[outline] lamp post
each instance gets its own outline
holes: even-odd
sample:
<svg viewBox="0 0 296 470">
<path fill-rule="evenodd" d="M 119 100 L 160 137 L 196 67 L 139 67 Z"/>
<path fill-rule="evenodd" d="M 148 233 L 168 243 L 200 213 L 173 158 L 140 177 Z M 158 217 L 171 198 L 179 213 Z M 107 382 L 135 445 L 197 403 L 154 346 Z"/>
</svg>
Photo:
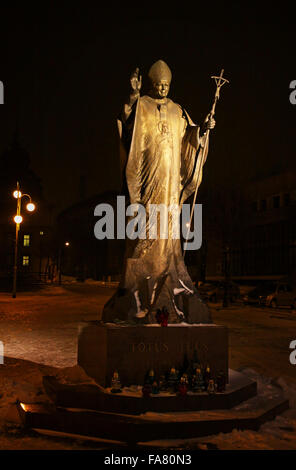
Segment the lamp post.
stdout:
<svg viewBox="0 0 296 470">
<path fill-rule="evenodd" d="M 44 233 L 43 231 L 40 231 L 40 237 L 39 254 L 39 278 L 41 281 L 42 277 L 42 241 Z"/>
<path fill-rule="evenodd" d="M 58 279 L 58 284 L 61 285 L 62 283 L 62 270 L 63 252 L 64 246 L 69 248 L 70 244 L 68 241 L 66 241 L 63 246 L 59 248 L 58 261 L 59 274 Z"/>
<path fill-rule="evenodd" d="M 21 215 L 21 203 L 22 197 L 29 197 L 29 202 L 25 208 L 30 212 L 35 211 L 35 206 L 32 202 L 30 195 L 21 193 L 20 188 L 19 182 L 17 182 L 17 187 L 16 191 L 14 191 L 13 195 L 17 200 L 17 212 L 15 218 L 14 216 L 14 221 L 16 225 L 15 248 L 14 253 L 14 257 L 13 280 L 13 290 L 12 297 L 15 298 L 16 296 L 16 289 L 17 271 L 18 249 L 18 237 L 21 223 L 23 219 Z"/>
<path fill-rule="evenodd" d="M 223 303 L 223 307 L 228 307 L 229 295 L 228 288 L 229 290 L 229 278 L 230 258 L 230 250 L 229 246 L 226 246 L 224 250 L 224 269 L 225 281 L 224 290 Z"/>
</svg>

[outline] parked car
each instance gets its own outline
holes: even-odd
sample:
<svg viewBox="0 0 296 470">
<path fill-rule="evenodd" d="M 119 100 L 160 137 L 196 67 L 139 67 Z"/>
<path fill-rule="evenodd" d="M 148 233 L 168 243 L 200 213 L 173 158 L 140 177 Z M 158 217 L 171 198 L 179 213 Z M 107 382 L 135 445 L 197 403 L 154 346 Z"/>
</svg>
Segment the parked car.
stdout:
<svg viewBox="0 0 296 470">
<path fill-rule="evenodd" d="M 238 299 L 240 296 L 240 290 L 238 285 L 231 281 L 228 282 L 226 286 L 226 281 L 221 281 L 217 283 L 217 284 L 212 290 L 208 291 L 207 296 L 208 300 L 214 303 L 224 299 L 225 287 L 228 287 L 227 288 L 227 296 L 230 301 L 234 301 Z"/>
<path fill-rule="evenodd" d="M 266 301 L 266 306 L 275 308 L 281 306 L 289 306 L 294 309 L 296 309 L 296 287 L 289 283 L 283 282 L 279 282 L 276 286 L 274 290 L 271 294 L 267 296 Z"/>
<path fill-rule="evenodd" d="M 247 304 L 265 306 L 266 304 L 266 300 L 268 295 L 272 294 L 275 291 L 276 285 L 275 283 L 262 283 L 249 291 L 246 295 L 243 296 L 243 300 L 244 304 Z"/>
</svg>

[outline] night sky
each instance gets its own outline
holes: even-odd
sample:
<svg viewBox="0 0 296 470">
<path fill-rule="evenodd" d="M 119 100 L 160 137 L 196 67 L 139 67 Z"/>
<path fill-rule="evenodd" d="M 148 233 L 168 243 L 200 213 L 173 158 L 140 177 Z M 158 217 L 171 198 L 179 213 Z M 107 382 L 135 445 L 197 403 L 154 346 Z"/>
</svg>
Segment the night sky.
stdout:
<svg viewBox="0 0 296 470">
<path fill-rule="evenodd" d="M 149 12 L 137 9 L 138 14 L 133 15 L 123 9 L 85 6 L 82 2 L 77 6 L 57 6 L 45 1 L 39 10 L 23 3 L 19 6 L 1 7 L 0 79 L 5 86 L 5 104 L 0 106 L 0 152 L 10 143 L 14 130 L 18 128 L 22 145 L 30 152 L 32 168 L 42 179 L 46 198 L 55 206 L 56 213 L 80 200 L 119 186 L 118 148 L 116 118 L 129 91 L 129 78 L 135 68 L 140 67 L 145 89 L 147 71 L 155 60 L 164 59 L 174 73 L 169 97 L 183 105 L 195 122 L 200 123 L 210 110 L 215 90 L 214 81 L 209 77 L 219 74 L 222 67 L 231 84 L 223 86 L 216 112 L 217 125 L 210 138 L 210 151 L 204 174 L 204 184 L 228 186 L 281 171 L 295 169 L 295 141 L 296 107 L 289 103 L 289 83 L 296 78 L 295 55 L 295 25 L 288 20 L 292 15 L 287 6 L 269 16 L 264 8 L 260 14 L 255 8 L 247 14 L 238 5 L 227 10 L 223 5 L 214 17 L 213 11 L 187 10 L 187 17 L 172 11 L 166 14 L 160 4 L 152 3 Z"/>
</svg>

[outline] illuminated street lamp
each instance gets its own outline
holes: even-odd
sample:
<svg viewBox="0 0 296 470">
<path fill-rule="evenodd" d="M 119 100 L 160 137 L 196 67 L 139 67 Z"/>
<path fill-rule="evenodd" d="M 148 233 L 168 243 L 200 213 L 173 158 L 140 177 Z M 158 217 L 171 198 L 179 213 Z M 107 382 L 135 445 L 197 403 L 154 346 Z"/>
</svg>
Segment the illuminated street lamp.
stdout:
<svg viewBox="0 0 296 470">
<path fill-rule="evenodd" d="M 14 255 L 14 259 L 13 282 L 13 290 L 12 297 L 15 298 L 16 296 L 16 290 L 17 270 L 17 266 L 18 244 L 18 236 L 20 228 L 20 224 L 22 223 L 23 219 L 21 215 L 21 201 L 23 197 L 27 197 L 29 198 L 29 202 L 26 207 L 26 209 L 30 212 L 31 212 L 35 210 L 35 206 L 32 202 L 31 200 L 31 196 L 27 194 L 22 194 L 20 190 L 19 183 L 18 181 L 17 183 L 17 190 L 13 192 L 13 196 L 17 199 L 17 213 L 14 218 L 14 221 L 16 225 L 15 249 Z"/>
<path fill-rule="evenodd" d="M 14 220 L 16 224 L 20 224 L 21 223 L 23 219 L 22 216 L 18 215 L 17 214 L 14 218 Z"/>
<path fill-rule="evenodd" d="M 27 204 L 26 208 L 29 212 L 33 212 L 35 209 L 35 205 L 31 202 Z"/>
</svg>

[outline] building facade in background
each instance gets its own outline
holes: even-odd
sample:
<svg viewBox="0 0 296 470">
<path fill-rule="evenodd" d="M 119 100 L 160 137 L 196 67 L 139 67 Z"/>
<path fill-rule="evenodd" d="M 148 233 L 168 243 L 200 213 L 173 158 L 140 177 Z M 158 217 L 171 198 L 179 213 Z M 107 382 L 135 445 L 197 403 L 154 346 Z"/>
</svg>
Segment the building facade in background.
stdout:
<svg viewBox="0 0 296 470">
<path fill-rule="evenodd" d="M 17 289 L 31 288 L 43 279 L 50 277 L 51 268 L 55 254 L 54 243 L 54 221 L 52 207 L 44 200 L 41 182 L 39 178 L 30 167 L 30 158 L 28 152 L 20 143 L 17 132 L 13 138 L 10 146 L 0 155 L 0 286 L 1 290 L 12 290 L 12 284 L 16 234 L 14 218 L 17 207 L 17 200 L 13 197 L 13 193 L 16 189 L 17 182 L 19 182 L 21 193 L 30 195 L 36 207 L 35 212 L 27 212 L 26 205 L 29 201 L 25 196 L 21 201 L 21 213 L 23 220 L 20 226 L 18 245 L 18 256 L 17 265 L 18 269 L 17 284 Z"/>
<path fill-rule="evenodd" d="M 224 276 L 225 248 L 229 249 L 230 255 L 229 266 L 232 277 L 241 278 L 254 277 L 275 278 L 295 273 L 296 267 L 296 173 L 286 172 L 246 184 L 242 187 L 237 187 L 231 190 L 223 189 L 211 198 L 208 206 L 204 212 L 208 218 L 205 236 L 207 240 L 207 277 Z M 213 202 L 213 197 L 219 202 L 217 206 Z M 215 219 L 216 225 L 210 222 Z"/>
</svg>

